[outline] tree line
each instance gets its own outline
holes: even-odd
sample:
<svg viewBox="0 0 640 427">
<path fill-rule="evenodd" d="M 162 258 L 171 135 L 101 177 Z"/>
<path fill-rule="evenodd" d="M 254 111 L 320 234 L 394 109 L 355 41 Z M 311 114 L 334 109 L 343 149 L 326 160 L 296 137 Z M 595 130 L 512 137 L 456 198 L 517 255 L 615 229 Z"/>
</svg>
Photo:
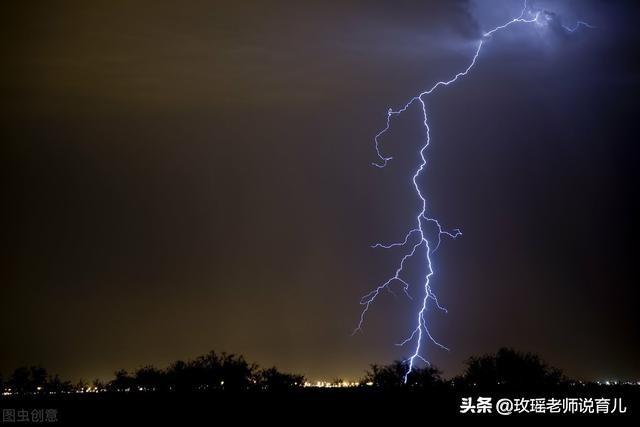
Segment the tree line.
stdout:
<svg viewBox="0 0 640 427">
<path fill-rule="evenodd" d="M 67 393 L 77 391 L 136 392 L 198 392 L 262 390 L 267 391 L 281 391 L 297 389 L 305 385 L 305 376 L 282 372 L 274 367 L 263 369 L 256 364 L 247 362 L 242 355 L 212 352 L 188 361 L 177 360 L 162 370 L 150 365 L 141 367 L 131 372 L 122 369 L 115 372 L 113 379 L 107 382 L 96 380 L 89 385 L 82 381 L 76 384 L 61 380 L 58 375 L 51 375 L 41 366 L 18 367 L 4 380 L 0 375 L 0 389 L 6 393 L 29 394 Z M 429 389 L 448 388 L 465 389 L 469 388 L 486 389 L 534 389 L 555 388 L 572 382 L 558 369 L 550 366 L 537 355 L 506 348 L 502 348 L 495 353 L 472 357 L 467 360 L 463 373 L 449 380 L 444 379 L 440 370 L 432 366 L 414 367 L 407 376 L 407 361 L 398 361 L 385 365 L 372 364 L 359 382 L 360 386 L 375 389 Z"/>
<path fill-rule="evenodd" d="M 418 367 L 413 367 L 407 375 L 408 365 L 406 361 L 396 361 L 388 365 L 374 365 L 368 370 L 363 382 L 377 388 L 388 389 L 415 388 L 432 388 L 453 387 L 457 389 L 504 390 L 528 390 L 553 389 L 574 382 L 562 374 L 560 369 L 550 366 L 536 354 L 521 352 L 508 348 L 501 348 L 496 353 L 470 357 L 465 363 L 465 368 L 463 373 L 449 380 L 444 380 L 441 371 L 434 366 Z"/>
<path fill-rule="evenodd" d="M 305 376 L 281 372 L 274 367 L 263 369 L 256 364 L 247 362 L 242 355 L 211 352 L 189 361 L 177 360 L 164 369 L 160 369 L 151 365 L 143 366 L 131 372 L 122 369 L 115 372 L 113 379 L 107 382 L 95 380 L 89 385 L 83 381 L 73 384 L 69 381 L 62 381 L 58 375 L 49 375 L 45 368 L 39 366 L 19 367 L 4 382 L 0 376 L 0 387 L 5 393 L 32 394 L 67 393 L 77 391 L 126 392 L 140 392 L 144 391 L 163 392 L 229 391 L 260 390 L 276 391 L 291 389 L 304 386 Z"/>
</svg>

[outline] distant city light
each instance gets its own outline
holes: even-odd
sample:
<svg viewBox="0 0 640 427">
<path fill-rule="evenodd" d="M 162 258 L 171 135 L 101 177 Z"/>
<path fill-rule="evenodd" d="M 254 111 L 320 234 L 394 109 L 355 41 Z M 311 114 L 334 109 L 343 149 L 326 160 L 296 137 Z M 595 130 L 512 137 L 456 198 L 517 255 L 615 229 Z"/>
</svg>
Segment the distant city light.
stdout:
<svg viewBox="0 0 640 427">
<path fill-rule="evenodd" d="M 354 382 L 342 381 L 338 382 L 332 381 L 324 381 L 320 380 L 313 383 L 311 382 L 305 382 L 302 387 L 309 388 L 344 388 L 359 387 L 361 384 L 358 382 Z M 369 385 L 369 383 L 366 384 Z"/>
</svg>

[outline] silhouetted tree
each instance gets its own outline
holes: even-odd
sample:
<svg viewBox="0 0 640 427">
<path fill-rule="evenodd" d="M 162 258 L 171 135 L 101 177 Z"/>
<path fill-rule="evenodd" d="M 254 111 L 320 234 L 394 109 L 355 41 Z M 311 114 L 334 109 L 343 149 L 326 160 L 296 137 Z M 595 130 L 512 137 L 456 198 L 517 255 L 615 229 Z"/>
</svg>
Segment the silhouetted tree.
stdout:
<svg viewBox="0 0 640 427">
<path fill-rule="evenodd" d="M 130 391 L 134 390 L 135 384 L 134 378 L 130 376 L 126 370 L 122 369 L 114 373 L 115 378 L 108 384 L 108 389 L 112 391 L 122 392 L 126 391 Z"/>
<path fill-rule="evenodd" d="M 404 383 L 404 373 L 406 372 L 406 368 L 403 362 L 399 361 L 395 361 L 389 365 L 383 365 L 371 364 L 371 370 L 366 372 L 365 378 L 363 380 L 364 383 L 370 384 L 375 387 L 384 388 L 388 389 L 401 387 Z"/>
<path fill-rule="evenodd" d="M 536 355 L 531 353 L 523 353 L 507 348 L 501 348 L 497 353 L 476 357 L 471 357 L 467 362 L 467 367 L 462 378 L 467 385 L 483 388 L 494 388 L 498 387 L 502 389 L 543 388 L 555 386 L 565 380 L 561 371 L 548 365 Z"/>
<path fill-rule="evenodd" d="M 49 379 L 47 386 L 47 391 L 55 393 L 66 393 L 71 392 L 73 388 L 70 382 L 61 380 L 57 374 Z"/>
<path fill-rule="evenodd" d="M 94 379 L 92 383 L 92 387 L 97 390 L 100 391 L 104 390 L 105 388 L 105 384 L 99 379 Z"/>
<path fill-rule="evenodd" d="M 224 390 L 248 390 L 254 383 L 258 366 L 255 364 L 249 364 L 242 356 L 238 356 L 231 354 L 222 353 L 220 360 L 221 360 L 221 366 L 222 378 L 221 385 Z"/>
<path fill-rule="evenodd" d="M 189 363 L 189 369 L 193 380 L 191 386 L 198 390 L 213 390 L 222 389 L 224 385 L 223 366 L 223 362 L 222 358 L 212 351 L 207 354 L 199 357 Z"/>
<path fill-rule="evenodd" d="M 24 393 L 29 392 L 30 384 L 30 370 L 26 367 L 17 367 L 11 375 L 8 381 L 8 385 L 10 389 L 14 392 L 19 393 Z"/>
<path fill-rule="evenodd" d="M 47 385 L 48 379 L 48 374 L 46 369 L 40 366 L 31 366 L 29 375 L 30 379 L 30 384 L 31 392 L 44 392 Z"/>
<path fill-rule="evenodd" d="M 9 388 L 14 392 L 21 393 L 30 393 L 45 392 L 48 382 L 48 375 L 46 369 L 40 366 L 33 366 L 29 367 L 20 367 L 16 368 L 10 377 L 6 385 Z"/>
<path fill-rule="evenodd" d="M 441 373 L 436 367 L 426 367 L 422 368 L 414 366 L 407 376 L 408 367 L 408 363 L 403 361 L 395 361 L 388 365 L 381 366 L 375 364 L 371 366 L 371 370 L 366 373 L 365 378 L 361 381 L 364 383 L 370 383 L 375 387 L 386 389 L 391 389 L 404 387 L 419 388 L 427 388 L 442 384 Z"/>
<path fill-rule="evenodd" d="M 164 380 L 169 390 L 178 391 L 203 391 L 226 390 L 247 390 L 255 385 L 258 369 L 257 365 L 247 363 L 243 357 L 224 353 L 219 355 L 213 351 L 188 362 L 177 361 L 170 365 L 164 372 Z"/>
<path fill-rule="evenodd" d="M 88 386 L 87 382 L 82 379 L 81 379 L 75 384 L 74 389 L 78 391 L 85 391 L 88 387 Z"/>
<path fill-rule="evenodd" d="M 418 368 L 414 367 L 407 377 L 407 386 L 414 388 L 434 388 L 442 385 L 443 383 L 440 370 L 432 366 L 425 366 L 427 367 Z"/>
<path fill-rule="evenodd" d="M 290 374 L 281 372 L 274 367 L 260 371 L 258 376 L 259 378 L 258 382 L 261 389 L 271 391 L 282 391 L 291 390 L 303 386 L 305 379 L 303 375 Z"/>
<path fill-rule="evenodd" d="M 166 376 L 168 387 L 170 391 L 185 391 L 189 390 L 189 385 L 187 368 L 187 364 L 183 360 L 179 360 L 174 362 L 167 368 L 166 372 Z"/>
<path fill-rule="evenodd" d="M 162 390 L 164 387 L 166 374 L 163 372 L 150 365 L 138 369 L 134 375 L 135 386 L 136 390 L 153 391 Z"/>
</svg>

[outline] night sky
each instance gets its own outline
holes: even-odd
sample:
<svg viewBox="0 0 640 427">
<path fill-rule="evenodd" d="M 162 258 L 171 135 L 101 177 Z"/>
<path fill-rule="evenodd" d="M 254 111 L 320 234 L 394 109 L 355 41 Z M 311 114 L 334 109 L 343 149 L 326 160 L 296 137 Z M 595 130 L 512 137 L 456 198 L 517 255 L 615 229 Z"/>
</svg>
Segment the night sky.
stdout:
<svg viewBox="0 0 640 427">
<path fill-rule="evenodd" d="M 388 1 L 112 2 L 24 2 L 4 2 L 0 13 L 3 242 L 0 295 L 0 370 L 6 377 L 15 366 L 39 363 L 69 379 L 109 378 L 114 370 L 190 358 L 214 349 L 240 353 L 263 365 L 304 373 L 309 379 L 359 378 L 370 363 L 399 359 L 410 351 L 393 345 L 412 331 L 416 302 L 386 294 L 371 308 L 362 334 L 350 336 L 360 313 L 359 298 L 392 274 L 400 254 L 370 249 L 372 242 L 398 240 L 412 227 L 418 202 L 409 183 L 424 135 L 417 106 L 395 121 L 382 146 L 395 159 L 386 170 L 374 168 L 373 136 L 384 126 L 386 111 L 467 66 L 482 32 L 519 15 L 520 1 Z M 432 212 L 448 228 L 460 227 L 465 235 L 455 241 L 445 241 L 434 258 L 434 289 L 450 313 L 429 312 L 431 331 L 451 352 L 428 346 L 425 354 L 449 376 L 459 373 L 467 357 L 506 346 L 536 352 L 571 376 L 587 379 L 637 379 L 640 375 L 638 308 L 638 129 L 640 14 L 633 2 L 532 2 L 532 6 L 554 12 L 555 23 L 584 19 L 597 27 L 568 34 L 557 27 L 516 26 L 488 40 L 471 75 L 429 98 L 431 137 L 427 169 L 420 179 Z M 415 264 L 408 279 L 419 277 L 421 264 Z"/>
</svg>

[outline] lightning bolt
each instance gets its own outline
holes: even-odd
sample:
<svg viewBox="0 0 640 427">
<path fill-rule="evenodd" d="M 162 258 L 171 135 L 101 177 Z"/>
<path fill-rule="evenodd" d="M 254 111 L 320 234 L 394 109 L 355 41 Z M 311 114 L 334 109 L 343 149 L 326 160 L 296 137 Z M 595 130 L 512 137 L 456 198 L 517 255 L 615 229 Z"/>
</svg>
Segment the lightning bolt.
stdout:
<svg viewBox="0 0 640 427">
<path fill-rule="evenodd" d="M 423 126 L 426 132 L 426 138 L 419 152 L 420 162 L 412 177 L 412 183 L 421 206 L 415 218 L 416 226 L 407 232 L 403 240 L 389 244 L 377 243 L 371 247 L 386 249 L 403 248 L 404 253 L 397 268 L 392 276 L 361 298 L 360 303 L 363 308 L 354 334 L 362 330 L 366 314 L 384 289 L 393 293 L 391 286 L 396 283 L 400 284 L 407 297 L 412 299 L 409 291 L 410 285 L 403 277 L 404 265 L 420 251 L 424 253 L 427 274 L 424 278 L 421 304 L 416 316 L 415 327 L 406 339 L 396 345 L 401 346 L 413 342 L 415 346 L 412 355 L 405 360 L 407 367 L 403 380 L 405 384 L 417 361 L 429 364 L 428 360 L 423 356 L 423 342 L 427 339 L 432 343 L 445 350 L 450 350 L 437 341 L 429 331 L 426 315 L 430 301 L 438 309 L 446 313 L 446 308 L 441 305 L 431 286 L 431 282 L 435 273 L 433 268 L 432 257 L 439 247 L 443 238 L 455 239 L 463 234 L 458 228 L 451 231 L 445 230 L 439 221 L 427 214 L 427 201 L 418 182 L 427 162 L 425 153 L 430 143 L 430 129 L 428 121 L 426 99 L 437 90 L 453 84 L 463 77 L 467 76 L 475 66 L 484 44 L 490 40 L 493 35 L 516 24 L 534 24 L 543 25 L 552 18 L 541 11 L 530 11 L 525 0 L 523 8 L 517 17 L 484 33 L 478 43 L 473 56 L 468 66 L 448 80 L 437 81 L 430 89 L 421 92 L 397 110 L 389 109 L 387 113 L 386 126 L 374 136 L 376 154 L 379 160 L 371 164 L 378 168 L 385 168 L 394 157 L 383 155 L 381 148 L 381 139 L 390 130 L 393 117 L 401 115 L 414 104 L 419 104 L 423 117 Z M 567 32 L 573 33 L 580 27 L 595 28 L 591 25 L 579 20 L 574 27 L 562 26 Z M 431 225 L 431 231 L 427 230 L 427 225 Z"/>
<path fill-rule="evenodd" d="M 572 27 L 563 24 L 563 28 L 568 32 L 572 33 L 576 31 L 579 27 L 583 26 L 590 29 L 595 29 L 596 27 L 586 22 L 582 21 L 577 21 L 575 25 Z"/>
</svg>

